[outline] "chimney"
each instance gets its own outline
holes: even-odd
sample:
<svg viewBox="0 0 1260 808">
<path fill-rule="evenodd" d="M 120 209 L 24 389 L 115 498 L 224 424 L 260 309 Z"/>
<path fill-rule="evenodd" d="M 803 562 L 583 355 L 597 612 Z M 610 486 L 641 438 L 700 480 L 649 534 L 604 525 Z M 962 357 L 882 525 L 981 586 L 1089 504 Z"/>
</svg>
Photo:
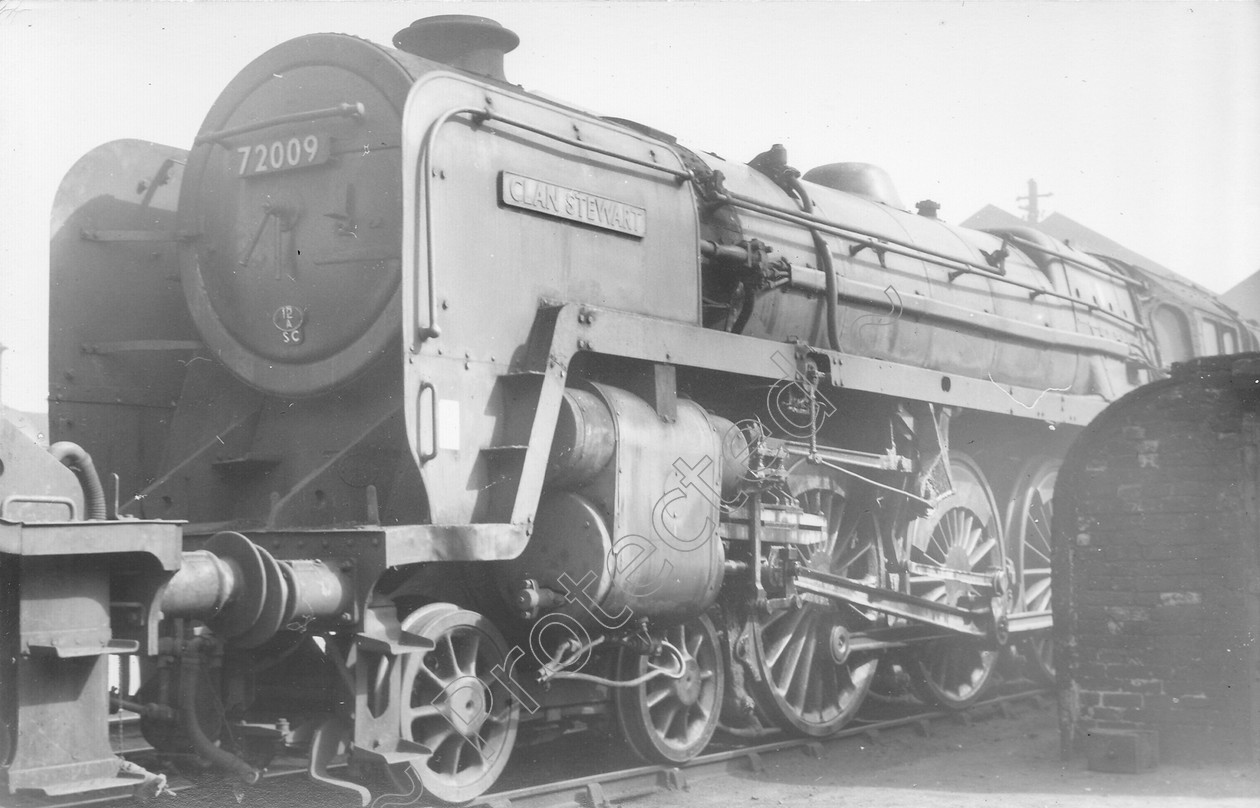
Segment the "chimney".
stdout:
<svg viewBox="0 0 1260 808">
<path fill-rule="evenodd" d="M 492 19 L 470 15 L 439 15 L 420 19 L 395 34 L 393 44 L 400 50 L 463 70 L 479 74 L 506 83 L 503 65 L 503 56 L 518 46 L 519 36 Z"/>
</svg>

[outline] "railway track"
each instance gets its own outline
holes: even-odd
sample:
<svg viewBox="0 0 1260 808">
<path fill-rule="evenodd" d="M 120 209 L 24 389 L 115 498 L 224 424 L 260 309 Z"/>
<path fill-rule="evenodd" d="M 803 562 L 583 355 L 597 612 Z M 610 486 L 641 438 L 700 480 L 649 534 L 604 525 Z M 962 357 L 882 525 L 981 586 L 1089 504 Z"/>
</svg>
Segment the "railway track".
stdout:
<svg viewBox="0 0 1260 808">
<path fill-rule="evenodd" d="M 862 736 L 877 737 L 880 733 L 901 728 L 908 728 L 930 735 L 932 723 L 947 720 L 971 720 L 973 716 L 995 711 L 1006 714 L 1017 701 L 1033 702 L 1043 709 L 1051 689 L 1034 688 L 1015 690 L 986 699 L 961 712 L 915 709 L 894 717 L 858 719 L 841 731 L 825 739 L 803 739 L 781 738 L 748 746 L 734 747 L 704 754 L 681 766 L 647 765 L 488 793 L 470 804 L 471 808 L 608 808 L 614 803 L 663 791 L 685 791 L 695 782 L 734 771 L 761 772 L 772 757 L 797 752 L 819 759 L 826 757 L 828 747 Z M 888 710 L 905 709 L 903 705 L 894 705 Z"/>
<path fill-rule="evenodd" d="M 992 715 L 1009 715 L 1013 705 L 1024 701 L 1044 710 L 1053 691 L 1014 681 L 999 688 L 999 693 L 962 711 L 936 711 L 909 700 L 894 700 L 880 704 L 870 700 L 859 717 L 843 730 L 825 739 L 795 739 L 772 733 L 747 745 L 732 736 L 713 741 L 712 750 L 680 766 L 652 765 L 618 768 L 626 754 L 601 741 L 599 754 L 593 754 L 589 737 L 571 736 L 532 747 L 539 757 L 522 754 L 502 779 L 512 787 L 488 793 L 468 804 L 468 808 L 609 808 L 615 803 L 656 793 L 687 790 L 705 779 L 737 771 L 760 773 L 778 757 L 796 753 L 822 760 L 830 748 L 858 738 L 877 738 L 882 733 L 903 729 L 931 735 L 933 724 L 945 721 L 970 721 Z M 348 794 L 305 780 L 306 768 L 283 765 L 266 772 L 260 785 L 245 789 L 229 777 L 200 778 L 195 782 L 174 776 L 169 794 L 146 801 L 147 806 L 180 806 L 184 808 L 261 808 L 278 804 L 301 804 L 315 808 L 349 808 L 357 804 Z M 87 799 L 46 802 L 19 800 L 4 808 L 87 808 L 121 808 L 141 803 L 113 798 Z M 375 808 L 428 808 L 434 804 L 422 795 L 383 794 L 374 801 Z M 584 765 L 591 770 L 576 777 L 562 777 L 563 771 Z M 565 756 L 570 750 L 582 754 L 583 764 Z"/>
</svg>

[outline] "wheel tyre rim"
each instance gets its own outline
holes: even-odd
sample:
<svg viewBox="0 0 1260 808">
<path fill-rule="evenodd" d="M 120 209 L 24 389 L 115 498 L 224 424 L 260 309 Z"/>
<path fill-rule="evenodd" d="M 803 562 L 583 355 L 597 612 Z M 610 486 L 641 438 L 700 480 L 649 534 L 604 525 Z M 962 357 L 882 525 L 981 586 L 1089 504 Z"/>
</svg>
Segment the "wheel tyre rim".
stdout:
<svg viewBox="0 0 1260 808">
<path fill-rule="evenodd" d="M 507 650 L 502 636 L 484 616 L 447 604 L 431 604 L 409 615 L 402 623 L 403 631 L 434 641 L 434 649 L 405 657 L 401 681 L 401 738 L 428 747 L 431 752 L 412 761 L 409 767 L 427 794 L 447 803 L 467 802 L 485 792 L 501 774 L 512 751 L 519 722 L 519 704 L 492 671 L 505 665 Z"/>
<path fill-rule="evenodd" d="M 660 676 L 634 687 L 615 689 L 614 698 L 621 726 L 634 752 L 645 761 L 664 764 L 685 762 L 699 754 L 707 745 L 717 727 L 725 688 L 724 657 L 715 627 L 707 615 L 701 615 L 684 623 L 669 627 L 662 632 L 663 637 L 683 653 L 685 674 L 681 680 Z M 649 664 L 666 667 L 674 664 L 673 655 L 668 652 L 649 657 L 624 650 L 618 667 L 625 679 L 647 674 Z"/>
<path fill-rule="evenodd" d="M 1010 504 L 1008 519 L 1008 540 L 1016 560 L 1017 611 L 1043 611 L 1051 608 L 1052 586 L 1051 565 L 1052 543 L 1053 491 L 1061 463 L 1055 458 L 1039 458 L 1031 462 L 1019 476 L 1020 486 Z M 1052 684 L 1055 680 L 1052 638 L 1047 634 L 1039 634 L 1023 639 L 1021 645 L 1034 678 Z"/>
<path fill-rule="evenodd" d="M 786 731 L 810 737 L 821 737 L 835 733 L 856 714 L 869 689 L 878 665 L 878 657 L 866 654 L 851 654 L 845 665 L 833 663 L 830 650 L 831 635 L 836 619 L 835 611 L 810 603 L 798 609 L 779 610 L 763 620 L 754 619 L 752 628 L 754 655 L 759 669 L 751 684 L 759 707 L 771 721 Z"/>
<path fill-rule="evenodd" d="M 914 542 L 919 562 L 965 571 L 990 571 L 1003 569 L 1005 562 L 993 495 L 975 463 L 963 455 L 952 455 L 950 459 L 955 491 L 938 505 L 932 517 L 919 523 L 918 532 L 928 537 L 922 542 Z M 926 642 L 915 650 L 908 666 L 917 691 L 928 701 L 948 709 L 960 709 L 975 703 L 990 680 L 999 655 L 997 650 L 986 646 L 985 641 L 959 637 Z M 959 582 L 916 580 L 911 577 L 911 594 L 937 602 L 953 605 L 972 592 L 971 586 Z"/>
<path fill-rule="evenodd" d="M 836 664 L 831 650 L 836 632 L 850 627 L 842 625 L 840 608 L 807 602 L 800 607 L 779 610 L 766 615 L 755 615 L 750 622 L 752 660 L 751 688 L 760 712 L 772 723 L 793 734 L 808 737 L 824 737 L 837 731 L 856 715 L 874 680 L 879 661 L 874 654 L 850 653 L 843 664 Z M 827 542 L 810 560 L 810 564 L 837 574 L 860 572 L 878 576 L 878 560 L 873 558 L 872 538 L 859 536 L 860 522 L 846 521 L 847 496 L 830 472 L 803 462 L 788 473 L 800 506 L 807 512 L 821 515 L 827 523 Z"/>
</svg>

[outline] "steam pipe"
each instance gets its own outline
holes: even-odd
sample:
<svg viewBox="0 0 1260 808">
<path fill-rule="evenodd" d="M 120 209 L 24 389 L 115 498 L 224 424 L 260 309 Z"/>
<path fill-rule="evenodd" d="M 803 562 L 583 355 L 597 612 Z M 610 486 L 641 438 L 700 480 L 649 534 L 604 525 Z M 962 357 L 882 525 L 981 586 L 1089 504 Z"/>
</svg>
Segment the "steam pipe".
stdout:
<svg viewBox="0 0 1260 808">
<path fill-rule="evenodd" d="M 60 462 L 68 467 L 76 475 L 83 490 L 87 512 L 86 517 L 90 520 L 105 520 L 107 515 L 104 489 L 91 458 L 87 451 L 77 444 L 69 441 L 63 441 L 53 444 L 48 451 Z"/>
<path fill-rule="evenodd" d="M 829 246 L 818 229 L 810 226 L 809 231 L 813 239 L 820 268 L 824 274 L 826 282 L 825 294 L 826 298 L 827 328 L 829 347 L 836 352 L 841 350 L 838 325 L 838 310 L 837 305 L 838 287 L 834 265 Z M 787 182 L 800 201 L 803 212 L 807 214 L 813 214 L 813 203 L 799 177 L 789 176 Z"/>
</svg>

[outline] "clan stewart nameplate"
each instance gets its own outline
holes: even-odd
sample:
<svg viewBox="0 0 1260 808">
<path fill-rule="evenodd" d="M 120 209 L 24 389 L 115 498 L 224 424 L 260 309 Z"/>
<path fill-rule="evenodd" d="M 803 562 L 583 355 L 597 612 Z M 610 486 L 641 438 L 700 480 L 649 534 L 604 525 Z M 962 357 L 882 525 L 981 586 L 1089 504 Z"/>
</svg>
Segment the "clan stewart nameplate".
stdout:
<svg viewBox="0 0 1260 808">
<path fill-rule="evenodd" d="M 642 208 L 578 190 L 511 173 L 501 171 L 499 187 L 500 201 L 506 205 L 639 238 L 646 234 L 646 211 Z"/>
</svg>

